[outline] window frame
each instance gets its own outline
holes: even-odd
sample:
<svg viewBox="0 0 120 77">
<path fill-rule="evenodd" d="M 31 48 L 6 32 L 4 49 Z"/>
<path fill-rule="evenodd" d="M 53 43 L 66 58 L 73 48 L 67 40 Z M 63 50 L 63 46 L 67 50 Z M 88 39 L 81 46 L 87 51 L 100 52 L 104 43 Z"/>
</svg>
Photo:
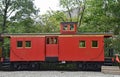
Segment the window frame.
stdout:
<svg viewBox="0 0 120 77">
<path fill-rule="evenodd" d="M 53 42 L 55 43 L 53 44 L 58 44 L 58 37 L 54 37 Z"/>
<path fill-rule="evenodd" d="M 69 25 L 69 29 L 70 31 L 74 31 L 75 29 L 75 28 L 74 24 L 70 24 Z M 71 28 L 71 25 L 73 26 L 73 30 L 71 30 L 70 26 Z"/>
<path fill-rule="evenodd" d="M 92 40 L 91 43 L 91 48 L 98 48 L 99 45 L 98 40 Z M 97 46 L 95 46 L 97 47 L 93 46 L 93 42 L 97 42 Z"/>
<path fill-rule="evenodd" d="M 68 24 L 64 24 L 62 30 L 64 31 L 68 31 Z M 66 25 L 66 29 L 64 28 Z"/>
<path fill-rule="evenodd" d="M 79 40 L 79 44 L 79 48 L 86 48 L 86 40 Z M 81 42 L 84 42 L 85 46 L 84 47 L 80 45 Z"/>
<path fill-rule="evenodd" d="M 24 45 L 25 43 L 25 48 L 31 48 L 32 46 L 32 42 L 29 40 L 23 41 L 25 42 Z M 30 43 L 30 47 L 27 47 L 27 42 L 29 42 Z"/>
<path fill-rule="evenodd" d="M 46 37 L 46 43 L 47 45 L 54 44 L 58 44 L 58 37 Z"/>
<path fill-rule="evenodd" d="M 19 48 L 23 48 L 24 46 L 24 42 L 21 40 L 17 40 L 16 43 L 16 47 Z M 18 42 L 22 42 L 22 46 L 20 47 L 18 46 Z"/>
</svg>

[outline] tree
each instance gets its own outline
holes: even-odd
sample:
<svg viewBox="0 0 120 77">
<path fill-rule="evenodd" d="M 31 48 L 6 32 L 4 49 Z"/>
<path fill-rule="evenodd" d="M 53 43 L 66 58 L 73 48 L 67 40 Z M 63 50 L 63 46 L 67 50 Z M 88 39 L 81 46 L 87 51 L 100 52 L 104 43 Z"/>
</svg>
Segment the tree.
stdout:
<svg viewBox="0 0 120 77">
<path fill-rule="evenodd" d="M 118 0 L 86 0 L 86 4 L 85 8 L 86 7 L 84 15 L 83 22 L 82 20 L 83 23 L 80 29 L 78 30 L 82 31 L 86 31 L 97 32 L 113 32 L 115 34 L 119 34 L 120 30 L 119 32 L 120 26 L 119 27 L 120 23 L 119 21 L 120 19 L 119 11 L 117 10 L 120 10 L 120 6 L 118 5 L 120 5 L 120 1 Z"/>
<path fill-rule="evenodd" d="M 33 23 L 31 19 L 32 19 L 32 17 L 36 15 L 38 11 L 38 8 L 37 10 L 33 3 L 33 0 L 0 0 L 0 20 L 1 20 L 0 24 L 1 28 L 2 28 L 1 33 L 8 33 L 9 30 L 9 33 L 18 32 L 25 32 L 25 28 L 29 25 L 27 24 L 26 26 L 25 23 L 28 23 L 28 21 Z M 8 47 L 4 45 L 7 45 L 5 39 L 4 39 L 2 43 L 3 44 L 2 47 L 3 45 L 2 49 L 3 47 L 2 57 L 5 57 L 5 54 L 8 53 L 5 49 L 8 49 Z M 23 22 L 24 24 L 22 24 Z"/>
<path fill-rule="evenodd" d="M 120 0 L 86 0 L 86 6 L 85 6 L 86 8 L 84 14 L 83 20 L 82 21 L 82 25 L 79 29 L 80 32 L 112 32 L 116 35 L 117 33 L 117 37 L 116 37 L 112 39 L 111 38 L 109 39 L 105 39 L 105 53 L 108 53 L 108 51 L 111 47 L 112 48 L 116 51 L 114 52 L 117 53 L 115 52 L 120 53 L 119 51 L 120 51 L 119 47 L 120 45 L 119 41 L 120 37 L 119 38 L 120 34 L 120 21 L 119 23 L 120 19 L 120 10 L 119 12 L 120 8 Z"/>
<path fill-rule="evenodd" d="M 107 11 L 112 20 L 111 23 L 113 27 L 114 31 L 113 31 L 115 35 L 116 33 L 116 35 L 120 34 L 120 21 L 119 23 L 120 19 L 120 0 L 106 0 L 107 3 L 106 4 L 108 11 Z"/>
<path fill-rule="evenodd" d="M 62 22 L 66 20 L 66 17 L 63 12 L 57 11 L 51 11 L 53 10 L 49 11 L 45 14 L 39 17 L 41 18 L 38 20 L 42 20 L 38 22 L 39 24 L 40 25 L 36 27 L 40 27 L 38 29 L 40 29 L 39 32 L 41 30 L 42 33 L 43 32 L 48 32 L 46 33 L 53 32 L 59 32 L 60 28 L 59 30 L 60 25 L 59 27 L 60 23 L 61 22 Z M 42 28 L 42 30 L 41 29 L 40 28 Z"/>
<path fill-rule="evenodd" d="M 7 32 L 12 33 L 33 33 L 37 30 L 35 30 L 35 26 L 34 22 L 36 22 L 31 18 L 30 17 L 25 19 L 24 19 L 18 22 L 9 22 L 11 21 L 7 22 L 7 25 L 10 25 L 6 27 L 8 28 L 6 28 Z"/>
<path fill-rule="evenodd" d="M 86 0 L 86 6 L 84 7 L 86 7 L 83 20 L 82 22 L 84 23 L 82 25 L 79 29 L 79 31 L 83 31 L 84 33 L 84 31 L 89 32 L 109 32 L 112 30 L 112 26 L 108 23 L 111 23 L 110 17 L 106 15 L 108 14 L 106 13 L 107 11 L 104 1 L 105 0 L 96 0 L 98 1 L 94 0 Z"/>
<path fill-rule="evenodd" d="M 115 35 L 112 41 L 112 46 L 114 49 L 115 54 L 120 54 L 120 35 L 117 35 L 116 37 Z"/>
<path fill-rule="evenodd" d="M 60 1 L 60 6 L 63 7 L 65 12 L 67 12 L 69 16 L 69 20 L 70 22 L 74 21 L 78 22 L 78 28 L 80 26 L 83 18 L 85 8 L 86 0 L 81 1 L 83 0 L 60 0 L 59 3 Z M 76 14 L 76 17 L 73 17 L 72 14 L 73 10 L 76 9 L 77 7 L 78 12 L 76 13 L 75 11 L 74 14 Z M 65 10 L 66 10 L 67 11 L 65 11 Z"/>
<path fill-rule="evenodd" d="M 8 20 L 15 21 L 19 21 L 26 18 L 31 17 L 37 14 L 38 10 L 38 8 L 37 10 L 33 3 L 33 0 L 0 0 L 0 13 L 2 16 L 3 22 L 2 27 L 2 31 L 3 33 L 7 31 L 5 30 L 7 26 L 6 25 L 6 24 Z"/>
</svg>

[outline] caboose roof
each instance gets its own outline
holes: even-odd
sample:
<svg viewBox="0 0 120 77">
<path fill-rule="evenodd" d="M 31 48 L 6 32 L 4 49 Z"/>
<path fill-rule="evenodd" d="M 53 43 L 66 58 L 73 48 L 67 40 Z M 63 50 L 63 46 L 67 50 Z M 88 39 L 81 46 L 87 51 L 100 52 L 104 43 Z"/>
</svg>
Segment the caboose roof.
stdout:
<svg viewBox="0 0 120 77">
<path fill-rule="evenodd" d="M 80 33 L 72 34 L 68 34 L 54 33 L 5 33 L 0 35 L 2 36 L 0 37 L 9 37 L 22 36 L 20 37 L 24 36 L 28 37 L 26 36 L 34 36 L 32 37 L 37 36 L 61 36 L 61 35 L 63 36 L 74 35 L 72 36 L 77 35 L 81 35 L 82 37 L 82 35 L 86 36 L 90 35 L 91 36 L 100 36 L 101 35 L 105 37 L 112 37 L 114 35 L 111 33 Z"/>
</svg>

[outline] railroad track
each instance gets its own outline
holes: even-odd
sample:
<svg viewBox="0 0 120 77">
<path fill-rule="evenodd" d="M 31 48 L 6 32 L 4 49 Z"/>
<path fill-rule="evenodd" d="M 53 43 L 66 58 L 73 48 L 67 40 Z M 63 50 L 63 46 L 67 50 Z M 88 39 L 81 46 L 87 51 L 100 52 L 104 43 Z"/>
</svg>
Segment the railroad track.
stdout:
<svg viewBox="0 0 120 77">
<path fill-rule="evenodd" d="M 105 73 L 106 74 L 115 74 L 120 75 L 120 67 L 118 66 L 102 66 L 101 72 Z"/>
</svg>

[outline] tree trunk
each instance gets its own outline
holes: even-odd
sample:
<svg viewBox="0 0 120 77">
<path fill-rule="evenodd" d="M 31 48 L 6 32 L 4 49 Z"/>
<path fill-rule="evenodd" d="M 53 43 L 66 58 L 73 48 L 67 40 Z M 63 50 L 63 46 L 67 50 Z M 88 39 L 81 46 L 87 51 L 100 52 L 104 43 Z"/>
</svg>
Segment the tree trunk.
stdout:
<svg viewBox="0 0 120 77">
<path fill-rule="evenodd" d="M 2 29 L 2 33 L 5 33 L 7 31 L 5 30 L 6 28 L 7 15 L 7 12 L 10 1 L 11 0 L 5 0 L 5 7 L 3 17 L 3 22 Z M 5 56 L 4 45 L 4 39 L 3 37 L 2 46 L 2 57 L 4 60 Z"/>
<path fill-rule="evenodd" d="M 7 14 L 8 7 L 10 2 L 10 0 L 5 0 L 5 6 L 3 18 L 3 22 L 2 29 L 2 33 L 5 33 L 6 31 L 5 32 L 6 26 Z"/>
<path fill-rule="evenodd" d="M 86 6 L 86 0 L 84 2 L 84 7 L 83 5 L 81 16 L 79 20 L 78 18 L 78 27 L 80 27 L 83 17 Z"/>
<path fill-rule="evenodd" d="M 68 6 L 67 5 L 68 13 L 70 18 L 70 22 L 72 22 L 71 10 L 70 10 Z"/>
</svg>

